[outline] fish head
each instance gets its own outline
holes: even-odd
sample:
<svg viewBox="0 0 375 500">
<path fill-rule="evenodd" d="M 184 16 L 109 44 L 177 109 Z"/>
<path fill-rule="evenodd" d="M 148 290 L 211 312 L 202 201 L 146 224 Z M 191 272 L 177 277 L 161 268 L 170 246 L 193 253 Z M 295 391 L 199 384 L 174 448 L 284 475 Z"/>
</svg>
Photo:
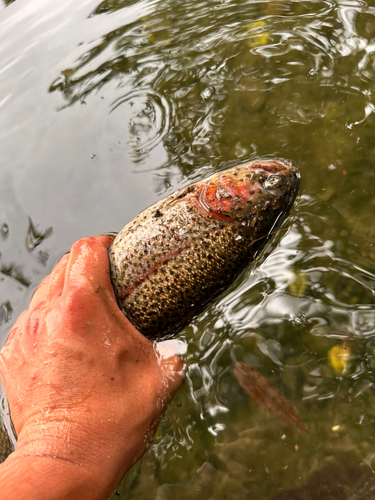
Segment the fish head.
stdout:
<svg viewBox="0 0 375 500">
<path fill-rule="evenodd" d="M 235 167 L 215 175 L 199 184 L 196 194 L 199 207 L 208 215 L 236 224 L 244 230 L 250 232 L 253 238 L 263 238 L 278 228 L 288 214 L 297 195 L 300 179 L 298 170 L 287 162 L 283 160 L 260 160 Z"/>
</svg>

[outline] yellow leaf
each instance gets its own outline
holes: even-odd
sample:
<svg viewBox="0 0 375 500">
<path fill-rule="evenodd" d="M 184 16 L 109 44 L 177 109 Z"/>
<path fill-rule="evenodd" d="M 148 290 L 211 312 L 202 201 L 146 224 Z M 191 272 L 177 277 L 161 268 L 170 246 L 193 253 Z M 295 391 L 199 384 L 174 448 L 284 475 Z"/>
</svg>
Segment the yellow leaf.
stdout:
<svg viewBox="0 0 375 500">
<path fill-rule="evenodd" d="M 247 28 L 248 31 L 252 31 L 253 29 L 260 28 L 265 26 L 265 22 L 261 20 L 257 20 L 259 21 L 255 21 L 248 24 L 246 28 Z"/>
<path fill-rule="evenodd" d="M 328 352 L 328 356 L 329 362 L 334 371 L 337 375 L 341 375 L 346 371 L 351 355 L 349 348 L 340 345 L 336 345 L 331 348 Z"/>
<path fill-rule="evenodd" d="M 290 278 L 288 287 L 292 295 L 296 297 L 301 297 L 303 296 L 306 289 L 307 283 L 307 275 L 304 271 L 300 270 L 296 270 L 293 274 L 294 275 Z"/>
<path fill-rule="evenodd" d="M 262 32 L 262 28 L 266 25 L 264 21 L 254 21 L 256 22 L 249 23 L 246 27 L 247 31 L 257 31 L 248 37 L 248 44 L 251 48 L 265 45 L 268 43 L 270 35 L 268 32 Z"/>
</svg>

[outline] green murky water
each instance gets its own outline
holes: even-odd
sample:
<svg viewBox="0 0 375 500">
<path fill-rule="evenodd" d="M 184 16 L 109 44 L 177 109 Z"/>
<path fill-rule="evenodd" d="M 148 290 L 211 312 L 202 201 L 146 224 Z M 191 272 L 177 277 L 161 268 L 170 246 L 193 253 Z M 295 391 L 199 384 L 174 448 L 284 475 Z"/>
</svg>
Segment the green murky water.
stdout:
<svg viewBox="0 0 375 500">
<path fill-rule="evenodd" d="M 234 164 L 260 157 L 284 157 L 300 167 L 302 179 L 299 199 L 284 232 L 262 263 L 244 273 L 230 289 L 179 335 L 177 343 L 187 367 L 185 381 L 162 422 L 153 446 L 114 493 L 113 498 L 152 500 L 188 499 L 321 500 L 369 500 L 375 497 L 375 396 L 374 392 L 375 344 L 375 223 L 375 2 L 353 1 L 135 0 L 64 0 L 5 0 L 0 7 L 0 330 L 2 344 L 18 314 L 26 307 L 34 290 L 73 242 L 84 236 L 117 231 L 139 211 L 177 188 Z M 310 433 L 291 428 L 250 401 L 237 384 L 232 372 L 235 360 L 252 364 L 289 398 Z M 343 373 L 329 354 L 334 346 L 345 347 L 350 356 Z"/>
</svg>

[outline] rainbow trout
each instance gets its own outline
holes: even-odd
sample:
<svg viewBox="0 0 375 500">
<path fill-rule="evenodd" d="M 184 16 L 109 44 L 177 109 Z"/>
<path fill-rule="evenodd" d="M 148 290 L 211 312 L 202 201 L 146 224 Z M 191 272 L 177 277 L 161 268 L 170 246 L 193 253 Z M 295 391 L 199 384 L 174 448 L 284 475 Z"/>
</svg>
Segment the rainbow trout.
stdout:
<svg viewBox="0 0 375 500">
<path fill-rule="evenodd" d="M 229 169 L 180 190 L 153 205 L 141 213 L 122 229 L 109 249 L 112 281 L 120 308 L 139 331 L 152 340 L 176 334 L 207 306 L 210 301 L 228 287 L 245 267 L 253 261 L 288 214 L 294 202 L 299 186 L 299 175 L 297 169 L 282 160 L 256 161 Z"/>
</svg>

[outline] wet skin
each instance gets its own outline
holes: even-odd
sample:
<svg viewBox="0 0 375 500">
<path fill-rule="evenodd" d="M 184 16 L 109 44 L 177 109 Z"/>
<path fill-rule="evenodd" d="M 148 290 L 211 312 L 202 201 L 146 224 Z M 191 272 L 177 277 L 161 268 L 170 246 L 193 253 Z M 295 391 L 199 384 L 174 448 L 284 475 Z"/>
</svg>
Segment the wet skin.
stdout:
<svg viewBox="0 0 375 500">
<path fill-rule="evenodd" d="M 0 466 L 0 485 L 3 500 L 16 498 L 81 499 L 106 499 L 125 473 L 143 454 L 169 401 L 181 382 L 181 361 L 175 356 L 166 359 L 158 357 L 153 345 L 130 324 L 118 307 L 110 281 L 107 249 L 113 239 L 107 237 L 80 239 L 36 291 L 28 309 L 18 318 L 0 355 L 0 372 L 9 402 L 13 423 L 18 436 L 17 450 Z"/>
</svg>

